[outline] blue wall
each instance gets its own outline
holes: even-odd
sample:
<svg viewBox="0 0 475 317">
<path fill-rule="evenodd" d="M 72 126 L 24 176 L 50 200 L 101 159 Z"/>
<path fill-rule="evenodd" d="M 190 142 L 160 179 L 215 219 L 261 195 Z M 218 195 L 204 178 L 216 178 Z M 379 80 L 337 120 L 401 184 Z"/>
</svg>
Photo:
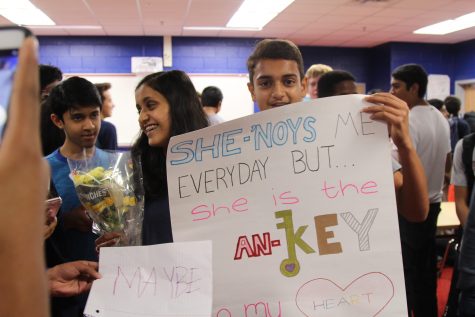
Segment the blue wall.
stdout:
<svg viewBox="0 0 475 317">
<path fill-rule="evenodd" d="M 462 42 L 454 45 L 454 73 L 457 80 L 471 79 L 475 78 L 475 39 L 470 41 Z"/>
<path fill-rule="evenodd" d="M 371 48 L 312 47 L 302 45 L 301 49 L 306 68 L 315 63 L 329 64 L 336 69 L 342 69 L 352 72 L 359 82 L 366 82 L 367 89 L 376 88 L 389 89 L 390 73 L 397 66 L 408 63 L 418 63 L 424 66 L 429 73 L 449 75 L 452 81 L 475 77 L 475 40 L 455 44 L 390 43 Z M 163 37 L 39 37 L 40 45 L 40 62 L 55 65 L 67 73 L 130 73 L 130 57 L 135 56 L 163 56 Z M 192 73 L 247 73 L 246 60 L 257 40 L 241 38 L 216 38 L 174 37 L 172 40 L 173 68 Z"/>
<path fill-rule="evenodd" d="M 315 47 L 304 46 L 300 47 L 303 57 L 306 70 L 311 65 L 320 63 L 329 65 L 336 69 L 349 71 L 355 76 L 358 82 L 366 82 L 369 80 L 368 65 L 368 55 L 371 49 L 363 48 L 350 48 L 328 47 Z"/>
<path fill-rule="evenodd" d="M 131 56 L 163 56 L 163 37 L 40 37 L 40 63 L 52 64 L 58 66 L 63 72 L 88 73 L 131 73 L 130 60 Z M 173 68 L 192 73 L 247 73 L 245 61 L 251 52 L 256 41 L 255 39 L 215 38 L 195 38 L 177 37 L 172 39 Z"/>
<path fill-rule="evenodd" d="M 369 70 L 369 78 L 366 84 L 367 90 L 376 89 L 381 89 L 388 92 L 390 86 L 391 70 L 391 49 L 389 44 L 384 44 L 370 49 L 368 66 Z"/>
<path fill-rule="evenodd" d="M 454 72 L 454 49 L 453 45 L 447 44 L 430 44 L 408 43 L 390 43 L 391 51 L 391 70 L 403 64 L 412 63 L 421 64 L 429 74 L 447 74 L 451 79 L 451 89 L 453 92 L 453 87 L 454 79 L 458 78 Z"/>
</svg>

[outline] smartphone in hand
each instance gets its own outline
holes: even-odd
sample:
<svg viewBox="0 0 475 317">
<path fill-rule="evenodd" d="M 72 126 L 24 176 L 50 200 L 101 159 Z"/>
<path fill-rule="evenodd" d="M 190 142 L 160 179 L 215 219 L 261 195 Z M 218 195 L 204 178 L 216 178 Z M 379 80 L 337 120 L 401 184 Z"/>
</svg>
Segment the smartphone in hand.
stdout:
<svg viewBox="0 0 475 317">
<path fill-rule="evenodd" d="M 8 109 L 13 82 L 14 74 L 18 61 L 18 51 L 25 38 L 31 35 L 31 33 L 27 28 L 16 26 L 7 26 L 3 27 L 0 27 L 0 137 L 3 137 L 4 129 L 7 123 Z"/>
<path fill-rule="evenodd" d="M 56 197 L 54 198 L 53 198 L 46 200 L 46 209 L 47 219 L 54 219 L 56 216 L 61 206 L 62 202 L 62 201 L 61 197 Z"/>
</svg>

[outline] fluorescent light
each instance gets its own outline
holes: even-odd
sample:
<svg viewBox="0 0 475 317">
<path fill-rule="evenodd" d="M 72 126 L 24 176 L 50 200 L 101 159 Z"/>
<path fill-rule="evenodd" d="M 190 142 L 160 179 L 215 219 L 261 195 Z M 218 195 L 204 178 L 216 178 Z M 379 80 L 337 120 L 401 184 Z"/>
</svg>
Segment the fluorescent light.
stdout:
<svg viewBox="0 0 475 317">
<path fill-rule="evenodd" d="M 12 22 L 19 25 L 55 25 L 55 22 L 50 19 L 45 13 L 34 6 L 30 1 L 26 0 L 16 0 L 12 1 L 8 0 L 0 0 L 0 14 Z"/>
<path fill-rule="evenodd" d="M 253 31 L 257 31 L 261 30 L 261 28 L 243 27 L 220 27 L 206 26 L 202 27 L 198 26 L 187 26 L 183 27 L 184 30 L 188 30 L 207 31 Z"/>
<path fill-rule="evenodd" d="M 29 28 L 34 29 L 102 29 L 102 27 L 97 25 L 54 25 L 50 26 L 40 25 L 30 25 Z"/>
<path fill-rule="evenodd" d="M 418 34 L 426 34 L 439 35 L 443 35 L 454 32 L 473 27 L 475 26 L 475 12 L 474 12 L 461 16 L 455 19 L 449 20 L 444 21 L 427 26 L 414 31 L 413 33 Z"/>
<path fill-rule="evenodd" d="M 245 0 L 226 25 L 228 27 L 249 27 L 261 29 L 281 12 L 287 8 L 295 0 Z"/>
</svg>

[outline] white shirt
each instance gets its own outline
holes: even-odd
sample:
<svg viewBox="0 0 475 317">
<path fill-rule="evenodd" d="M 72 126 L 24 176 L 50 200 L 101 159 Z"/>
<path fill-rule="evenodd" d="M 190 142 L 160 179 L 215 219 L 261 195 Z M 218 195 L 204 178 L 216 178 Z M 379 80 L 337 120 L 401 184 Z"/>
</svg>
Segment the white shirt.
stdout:
<svg viewBox="0 0 475 317">
<path fill-rule="evenodd" d="M 447 154 L 451 152 L 450 139 L 450 131 L 448 122 L 444 116 L 434 107 L 429 105 L 419 105 L 414 107 L 410 110 L 409 117 L 409 125 L 411 137 L 417 153 L 424 168 L 428 183 L 429 195 L 430 204 L 442 201 L 442 192 Z"/>
</svg>

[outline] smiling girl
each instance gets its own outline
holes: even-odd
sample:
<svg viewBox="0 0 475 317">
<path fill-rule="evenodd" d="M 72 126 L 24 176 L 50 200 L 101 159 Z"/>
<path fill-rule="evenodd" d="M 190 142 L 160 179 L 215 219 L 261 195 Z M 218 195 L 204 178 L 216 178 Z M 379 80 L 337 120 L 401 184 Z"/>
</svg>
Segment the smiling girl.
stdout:
<svg viewBox="0 0 475 317">
<path fill-rule="evenodd" d="M 175 70 L 149 74 L 138 83 L 135 92 L 136 105 L 139 116 L 139 122 L 141 133 L 131 150 L 133 157 L 141 160 L 145 194 L 145 201 L 143 227 L 143 245 L 147 245 L 171 242 L 173 241 L 170 218 L 166 170 L 166 156 L 168 143 L 171 137 L 177 135 L 197 130 L 208 126 L 207 118 L 203 111 L 196 91 L 189 77 L 182 71 Z M 119 236 L 106 234 L 95 242 L 98 247 L 113 245 L 115 241 L 110 239 Z"/>
</svg>

